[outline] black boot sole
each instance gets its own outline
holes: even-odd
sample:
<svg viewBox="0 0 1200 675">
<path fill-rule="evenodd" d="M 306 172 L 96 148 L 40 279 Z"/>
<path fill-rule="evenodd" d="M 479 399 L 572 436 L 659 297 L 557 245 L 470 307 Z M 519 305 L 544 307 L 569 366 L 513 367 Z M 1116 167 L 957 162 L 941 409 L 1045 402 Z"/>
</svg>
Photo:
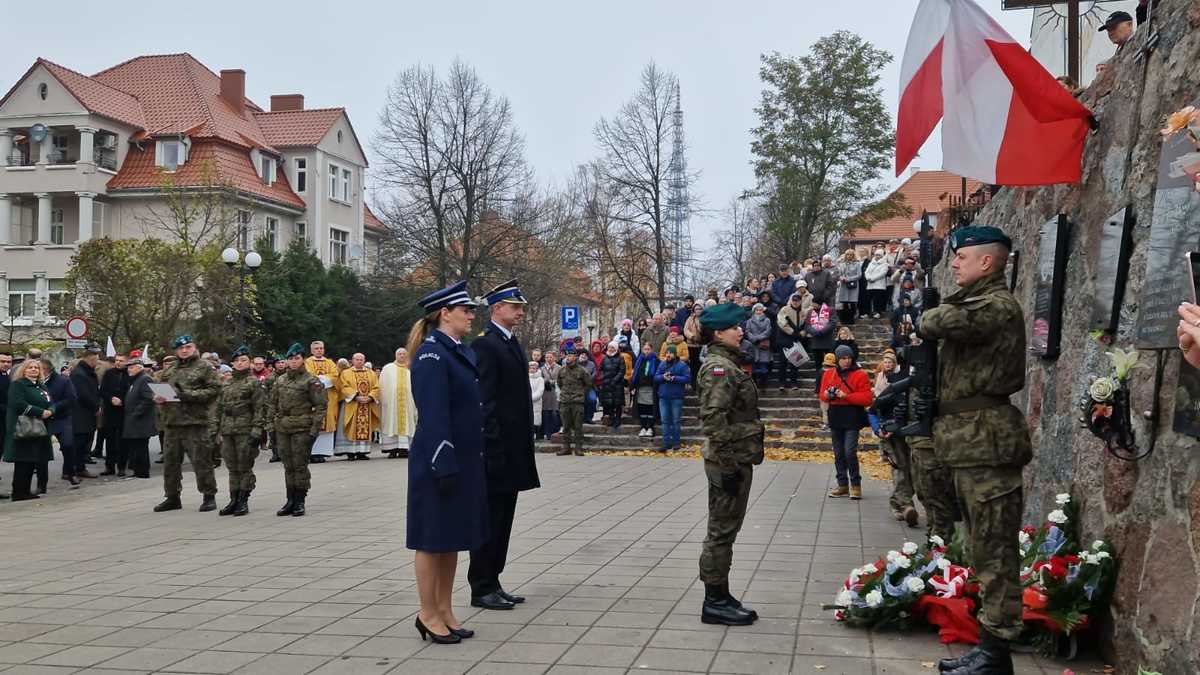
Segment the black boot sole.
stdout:
<svg viewBox="0 0 1200 675">
<path fill-rule="evenodd" d="M 702 623 L 706 624 L 715 625 L 742 626 L 752 625 L 756 619 L 748 616 L 745 620 L 735 620 L 709 616 L 702 613 L 701 618 Z"/>
</svg>

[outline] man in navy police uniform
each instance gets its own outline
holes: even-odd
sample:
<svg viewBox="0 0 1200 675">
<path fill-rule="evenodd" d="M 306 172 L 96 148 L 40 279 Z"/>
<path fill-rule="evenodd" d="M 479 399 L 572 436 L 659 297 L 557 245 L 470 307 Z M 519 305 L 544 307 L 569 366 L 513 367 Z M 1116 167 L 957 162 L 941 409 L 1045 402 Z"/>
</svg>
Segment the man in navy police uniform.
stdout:
<svg viewBox="0 0 1200 675">
<path fill-rule="evenodd" d="M 476 355 L 480 381 L 480 395 L 484 417 L 484 454 L 490 523 L 489 537 L 483 546 L 471 552 L 468 580 L 472 590 L 472 605 L 486 609 L 509 610 L 525 599 L 505 592 L 499 579 L 505 564 L 519 492 L 540 487 L 534 455 L 533 415 L 528 376 L 528 357 L 513 332 L 524 316 L 526 302 L 515 279 L 497 286 L 483 296 L 490 309 L 491 320 L 483 336 L 472 341 L 471 346 Z"/>
</svg>

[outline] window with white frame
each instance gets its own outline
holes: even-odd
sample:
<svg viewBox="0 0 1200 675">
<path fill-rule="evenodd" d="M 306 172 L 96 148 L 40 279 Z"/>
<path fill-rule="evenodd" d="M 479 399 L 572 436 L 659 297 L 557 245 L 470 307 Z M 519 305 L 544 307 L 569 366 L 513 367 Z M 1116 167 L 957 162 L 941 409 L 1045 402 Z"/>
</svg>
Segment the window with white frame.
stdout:
<svg viewBox="0 0 1200 675">
<path fill-rule="evenodd" d="M 60 318 L 67 318 L 71 316 L 75 313 L 75 307 L 74 296 L 68 292 L 68 288 L 64 279 L 49 279 L 48 313 L 51 317 Z"/>
<path fill-rule="evenodd" d="M 329 189 L 329 200 L 339 200 L 339 186 L 340 168 L 337 164 L 330 163 L 328 167 Z"/>
<path fill-rule="evenodd" d="M 342 202 L 351 203 L 351 185 L 352 181 L 351 177 L 352 175 L 350 169 L 342 169 Z"/>
<path fill-rule="evenodd" d="M 93 237 L 99 238 L 108 237 L 112 234 L 109 228 L 109 223 L 106 217 L 106 206 L 105 202 L 93 201 L 92 224 L 92 229 Z"/>
<path fill-rule="evenodd" d="M 52 136 L 53 151 L 52 149 L 51 163 L 66 163 L 67 155 L 69 144 L 69 140 L 68 136 L 59 134 Z"/>
<path fill-rule="evenodd" d="M 349 232 L 335 228 L 330 228 L 330 235 L 329 262 L 333 265 L 347 265 L 348 261 L 349 243 Z"/>
<path fill-rule="evenodd" d="M 296 222 L 294 228 L 294 235 L 296 239 L 301 242 L 303 246 L 308 246 L 307 235 L 307 226 L 305 222 Z"/>
<path fill-rule="evenodd" d="M 187 144 L 179 140 L 171 139 L 163 139 L 156 142 L 156 165 L 163 168 L 168 171 L 174 171 L 186 162 L 187 148 Z"/>
<path fill-rule="evenodd" d="M 264 238 L 269 251 L 278 251 L 278 226 L 279 222 L 277 218 L 271 217 L 265 217 Z"/>
<path fill-rule="evenodd" d="M 276 176 L 276 162 L 275 158 L 265 155 L 260 155 L 260 172 L 263 182 L 267 185 L 272 185 Z"/>
<path fill-rule="evenodd" d="M 64 242 L 64 209 L 51 209 L 51 229 L 50 236 L 52 244 L 62 245 Z"/>
<path fill-rule="evenodd" d="M 32 279 L 9 280 L 8 311 L 10 317 L 25 318 L 31 318 L 35 315 L 36 281 Z"/>
<path fill-rule="evenodd" d="M 307 163 L 305 158 L 295 158 L 294 163 L 295 189 L 298 194 L 305 194 L 307 185 Z"/>
<path fill-rule="evenodd" d="M 251 211 L 242 210 L 237 211 L 237 240 L 239 248 L 243 251 L 249 250 L 249 235 L 251 227 L 252 215 Z"/>
</svg>

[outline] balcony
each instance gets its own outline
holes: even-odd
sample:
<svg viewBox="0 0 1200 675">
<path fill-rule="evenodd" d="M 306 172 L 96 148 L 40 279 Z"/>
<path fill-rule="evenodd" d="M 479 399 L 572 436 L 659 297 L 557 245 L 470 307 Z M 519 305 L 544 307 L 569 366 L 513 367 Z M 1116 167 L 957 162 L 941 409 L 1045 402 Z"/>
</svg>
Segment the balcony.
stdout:
<svg viewBox="0 0 1200 675">
<path fill-rule="evenodd" d="M 47 127 L 41 141 L 35 141 L 31 128 L 0 129 L 0 193 L 79 191 L 103 192 L 109 179 L 119 166 L 118 138 L 115 133 L 94 128 L 69 126 L 71 127 Z"/>
</svg>

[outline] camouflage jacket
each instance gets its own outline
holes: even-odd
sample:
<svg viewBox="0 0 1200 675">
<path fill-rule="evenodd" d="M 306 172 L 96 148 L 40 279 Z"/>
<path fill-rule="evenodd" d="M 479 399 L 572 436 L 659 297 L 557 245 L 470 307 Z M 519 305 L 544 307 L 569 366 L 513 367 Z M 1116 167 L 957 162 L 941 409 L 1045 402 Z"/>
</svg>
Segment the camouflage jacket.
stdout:
<svg viewBox="0 0 1200 675">
<path fill-rule="evenodd" d="M 585 402 L 587 392 L 593 388 L 593 379 L 584 368 L 577 363 L 569 366 L 563 366 L 559 371 L 557 378 L 557 383 L 559 390 L 559 404 L 581 404 Z"/>
<path fill-rule="evenodd" d="M 1003 400 L 1023 389 L 1025 381 L 1025 328 L 1022 308 L 1007 287 L 1004 274 L 1000 272 L 976 281 L 944 299 L 941 305 L 922 314 L 918 328 L 920 337 L 938 339 L 938 386 L 939 410 L 933 429 L 935 450 L 939 459 L 950 467 L 1021 467 L 1032 459 L 1032 449 L 1027 423 L 1019 409 Z M 984 396 L 984 403 L 967 406 L 974 409 L 961 412 L 946 412 L 947 406 Z M 986 398 L 996 401 L 987 405 Z"/>
<path fill-rule="evenodd" d="M 325 389 L 319 379 L 304 370 L 290 370 L 283 375 L 276 377 L 268 398 L 267 423 L 278 433 L 297 433 L 306 431 L 315 436 L 319 434 L 325 418 L 328 402 Z"/>
<path fill-rule="evenodd" d="M 196 355 L 188 359 L 178 361 L 168 369 L 163 371 L 162 381 L 170 385 L 176 392 L 180 402 L 165 404 L 162 409 L 164 414 L 160 418 L 164 427 L 195 426 L 211 426 L 213 422 L 211 415 L 212 405 L 221 392 L 221 382 L 209 363 Z"/>
<path fill-rule="evenodd" d="M 230 381 L 222 389 L 217 406 L 217 422 L 220 435 L 249 434 L 256 437 L 260 435 L 265 427 L 266 401 L 266 393 L 264 385 L 246 371 L 235 370 Z"/>
<path fill-rule="evenodd" d="M 764 427 L 759 417 L 757 388 L 751 376 L 740 367 L 740 353 L 738 349 L 715 343 L 709 346 L 706 359 L 697 376 L 700 388 L 700 407 L 699 414 L 704 433 L 708 441 L 702 452 L 704 459 L 719 463 L 723 469 L 731 470 L 738 465 L 762 463 L 764 455 L 763 447 Z"/>
</svg>

